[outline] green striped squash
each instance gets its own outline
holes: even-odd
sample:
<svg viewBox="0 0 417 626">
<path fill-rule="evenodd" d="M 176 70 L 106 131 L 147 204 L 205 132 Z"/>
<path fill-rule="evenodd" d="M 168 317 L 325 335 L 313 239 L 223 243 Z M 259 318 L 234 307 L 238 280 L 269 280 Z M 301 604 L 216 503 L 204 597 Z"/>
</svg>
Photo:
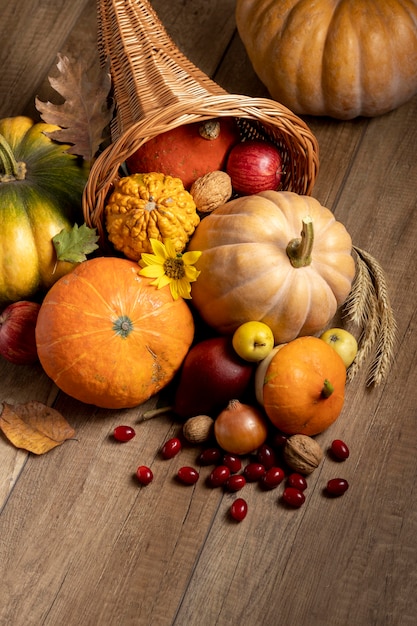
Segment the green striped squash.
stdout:
<svg viewBox="0 0 417 626">
<path fill-rule="evenodd" d="M 82 195 L 89 169 L 75 156 L 68 153 L 69 146 L 51 140 L 45 133 L 57 130 L 58 126 L 42 123 L 36 123 L 28 117 L 18 116 L 0 120 L 0 302 L 5 303 L 33 297 L 40 291 L 48 289 L 55 281 L 73 268 L 72 264 L 57 260 L 52 238 L 63 229 L 69 229 L 82 218 Z"/>
</svg>

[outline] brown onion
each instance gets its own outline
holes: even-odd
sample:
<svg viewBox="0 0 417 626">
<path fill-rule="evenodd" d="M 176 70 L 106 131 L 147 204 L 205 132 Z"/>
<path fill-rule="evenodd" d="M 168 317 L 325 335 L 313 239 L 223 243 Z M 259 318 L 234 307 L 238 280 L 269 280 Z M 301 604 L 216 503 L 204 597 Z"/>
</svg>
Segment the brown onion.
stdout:
<svg viewBox="0 0 417 626">
<path fill-rule="evenodd" d="M 233 398 L 228 405 L 217 417 L 214 424 L 214 431 L 217 443 L 224 450 L 230 453 L 241 455 L 247 454 L 254 451 L 265 442 L 268 431 L 266 419 L 263 414 L 259 409 L 241 402 Z"/>
</svg>

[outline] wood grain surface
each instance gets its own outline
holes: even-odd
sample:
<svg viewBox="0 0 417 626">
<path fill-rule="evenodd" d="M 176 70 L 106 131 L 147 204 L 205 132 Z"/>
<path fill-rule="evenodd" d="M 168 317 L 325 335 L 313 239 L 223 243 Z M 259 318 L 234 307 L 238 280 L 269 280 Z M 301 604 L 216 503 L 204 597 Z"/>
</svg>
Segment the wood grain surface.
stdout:
<svg viewBox="0 0 417 626">
<path fill-rule="evenodd" d="M 227 513 L 234 496 L 206 487 L 204 479 L 210 468 L 201 468 L 201 480 L 187 489 L 172 479 L 180 465 L 196 465 L 197 449 L 190 447 L 169 462 L 161 460 L 158 451 L 165 440 L 179 431 L 180 425 L 171 414 L 139 424 L 144 409 L 157 405 L 155 397 L 144 407 L 120 411 L 101 410 L 78 402 L 58 391 L 39 366 L 15 366 L 0 360 L 0 402 L 18 403 L 35 400 L 55 406 L 76 430 L 76 438 L 40 457 L 16 449 L 0 435 L 0 626 L 227 626 L 413 626 L 416 622 L 417 557 L 416 454 L 417 389 L 416 384 L 417 97 L 402 107 L 379 118 L 340 122 L 328 119 L 304 118 L 319 141 L 321 168 L 313 194 L 345 224 L 355 244 L 373 254 L 384 268 L 398 325 L 395 361 L 385 384 L 368 389 L 364 370 L 348 385 L 343 415 L 317 439 L 326 450 L 334 438 L 343 438 L 352 450 L 349 459 L 340 466 L 328 456 L 309 479 L 305 505 L 298 511 L 283 508 L 278 491 L 262 492 L 253 483 L 244 489 L 250 512 L 242 524 L 231 523 Z M 0 116 L 35 115 L 34 97 L 53 98 L 47 77 L 55 72 L 57 53 L 94 56 L 96 41 L 96 8 L 94 0 L 0 0 L 0 66 Z M 176 43 L 190 59 L 232 93 L 266 96 L 266 91 L 253 72 L 235 28 L 233 0 L 154 0 L 152 4 Z M 343 498 L 329 500 L 323 496 L 323 486 L 337 474 L 349 480 L 350 488 Z M 135 426 L 138 436 L 127 444 L 116 444 L 110 435 L 121 422 Z M 154 482 L 146 488 L 138 487 L 133 474 L 140 463 L 153 467 Z"/>
</svg>

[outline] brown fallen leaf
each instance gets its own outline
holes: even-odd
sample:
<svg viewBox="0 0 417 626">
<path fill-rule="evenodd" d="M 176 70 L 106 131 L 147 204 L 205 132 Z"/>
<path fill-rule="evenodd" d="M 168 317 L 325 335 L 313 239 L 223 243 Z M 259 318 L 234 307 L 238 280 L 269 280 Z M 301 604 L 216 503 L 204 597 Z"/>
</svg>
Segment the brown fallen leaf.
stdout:
<svg viewBox="0 0 417 626">
<path fill-rule="evenodd" d="M 88 65 L 83 58 L 73 59 L 58 53 L 57 68 L 59 72 L 58 77 L 49 77 L 50 86 L 65 100 L 62 104 L 56 104 L 49 102 L 42 102 L 39 98 L 35 98 L 35 105 L 45 123 L 59 126 L 60 130 L 46 133 L 48 137 L 59 142 L 73 144 L 67 152 L 83 157 L 90 165 L 105 138 L 104 133 L 112 118 L 114 106 L 109 97 L 111 86 L 111 76 L 109 70 L 109 61 L 105 67 L 100 66 L 99 56 Z"/>
<path fill-rule="evenodd" d="M 33 401 L 24 404 L 14 405 L 4 403 L 0 408 L 0 429 L 11 443 L 17 448 L 21 448 L 38 455 L 45 453 L 69 439 L 74 437 L 75 431 L 58 411 L 40 402 Z"/>
</svg>

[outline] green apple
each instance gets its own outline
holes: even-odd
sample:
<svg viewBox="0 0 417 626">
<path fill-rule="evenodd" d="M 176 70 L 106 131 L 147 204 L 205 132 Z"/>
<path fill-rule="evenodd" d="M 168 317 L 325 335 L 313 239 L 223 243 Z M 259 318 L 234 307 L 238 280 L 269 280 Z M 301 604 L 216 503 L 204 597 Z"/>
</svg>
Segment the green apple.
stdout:
<svg viewBox="0 0 417 626">
<path fill-rule="evenodd" d="M 235 331 L 232 338 L 233 347 L 236 353 L 244 360 L 252 362 L 258 362 L 264 359 L 270 353 L 274 346 L 274 336 L 270 327 L 266 324 L 260 321 L 249 321 L 240 325 Z"/>
<path fill-rule="evenodd" d="M 319 338 L 324 341 L 336 351 L 342 359 L 347 369 L 355 359 L 358 349 L 356 338 L 349 332 L 344 329 L 338 328 L 332 328 L 325 331 Z"/>
</svg>

